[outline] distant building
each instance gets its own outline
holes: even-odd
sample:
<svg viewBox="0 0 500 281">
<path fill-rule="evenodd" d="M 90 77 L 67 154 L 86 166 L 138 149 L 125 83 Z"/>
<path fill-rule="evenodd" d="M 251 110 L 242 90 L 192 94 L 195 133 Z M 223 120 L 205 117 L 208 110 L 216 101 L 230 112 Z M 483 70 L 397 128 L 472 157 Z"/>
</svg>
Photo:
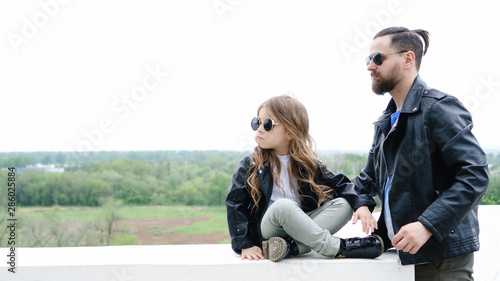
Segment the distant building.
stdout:
<svg viewBox="0 0 500 281">
<path fill-rule="evenodd" d="M 21 173 L 27 171 L 42 171 L 46 173 L 62 173 L 66 170 L 65 169 L 64 167 L 60 168 L 57 167 L 53 164 L 46 165 L 38 163 L 39 164 L 33 165 L 27 165 L 27 166 L 23 168 L 19 167 L 16 169 L 18 173 Z"/>
</svg>

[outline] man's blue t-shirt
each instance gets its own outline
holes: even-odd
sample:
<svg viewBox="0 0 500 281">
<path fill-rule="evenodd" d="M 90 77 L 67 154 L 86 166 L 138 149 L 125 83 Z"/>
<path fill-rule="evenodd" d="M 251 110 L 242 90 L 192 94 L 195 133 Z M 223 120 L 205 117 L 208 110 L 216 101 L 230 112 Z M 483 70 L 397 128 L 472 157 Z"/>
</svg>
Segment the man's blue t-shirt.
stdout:
<svg viewBox="0 0 500 281">
<path fill-rule="evenodd" d="M 389 175 L 387 175 L 386 185 L 384 191 L 384 219 L 387 227 L 388 233 L 388 237 L 392 240 L 394 236 L 394 231 L 392 223 L 392 217 L 390 213 L 389 198 L 390 182 Z M 391 115 L 391 127 L 393 127 L 399 117 L 400 113 L 400 111 L 398 111 L 392 114 Z"/>
</svg>

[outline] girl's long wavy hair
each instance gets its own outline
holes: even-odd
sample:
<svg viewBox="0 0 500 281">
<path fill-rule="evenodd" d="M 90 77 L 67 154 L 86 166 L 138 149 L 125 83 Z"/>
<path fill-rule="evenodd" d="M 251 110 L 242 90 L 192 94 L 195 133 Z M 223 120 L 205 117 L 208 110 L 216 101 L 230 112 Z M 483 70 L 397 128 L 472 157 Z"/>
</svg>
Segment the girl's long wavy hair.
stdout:
<svg viewBox="0 0 500 281">
<path fill-rule="evenodd" d="M 314 182 L 316 171 L 320 162 L 315 153 L 315 142 L 309 134 L 309 120 L 307 111 L 304 105 L 294 98 L 287 95 L 283 95 L 270 98 L 259 106 L 257 113 L 258 117 L 260 110 L 264 107 L 272 112 L 277 118 L 276 122 L 284 126 L 285 130 L 293 136 L 290 142 L 290 157 L 289 174 L 291 178 L 290 183 L 292 183 L 292 177 L 296 179 L 299 187 L 305 184 L 310 185 L 318 198 L 318 207 L 324 202 L 333 191 L 325 186 L 319 185 Z M 279 183 L 281 167 L 280 162 L 278 158 L 272 149 L 262 149 L 258 144 L 252 153 L 250 161 L 251 165 L 247 179 L 247 182 L 254 205 L 257 209 L 262 196 L 262 191 L 257 174 L 257 170 L 264 168 L 264 161 L 269 160 L 273 177 L 277 185 L 282 188 Z M 302 202 L 304 195 L 300 194 L 299 190 L 293 190 Z M 276 174 L 273 167 L 277 167 Z M 306 173 L 302 173 L 300 166 Z"/>
</svg>

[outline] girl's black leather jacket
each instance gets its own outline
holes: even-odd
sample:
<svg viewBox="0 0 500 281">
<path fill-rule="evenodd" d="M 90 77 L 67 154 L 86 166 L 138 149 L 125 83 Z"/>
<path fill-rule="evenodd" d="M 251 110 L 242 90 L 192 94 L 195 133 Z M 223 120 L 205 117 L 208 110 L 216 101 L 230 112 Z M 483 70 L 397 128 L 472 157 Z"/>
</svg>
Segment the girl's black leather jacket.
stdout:
<svg viewBox="0 0 500 281">
<path fill-rule="evenodd" d="M 228 225 L 231 238 L 232 249 L 237 253 L 241 253 L 241 249 L 249 248 L 253 246 L 257 246 L 261 247 L 262 237 L 261 239 L 260 225 L 262 217 L 267 209 L 272 192 L 273 184 L 273 178 L 269 161 L 265 161 L 263 169 L 258 169 L 257 172 L 261 188 L 262 196 L 258 208 L 254 208 L 254 204 L 249 192 L 249 188 L 247 184 L 247 175 L 253 169 L 250 164 L 251 153 L 242 159 L 233 174 L 231 186 L 226 199 Z M 318 184 L 327 186 L 334 190 L 336 195 L 345 198 L 355 210 L 361 206 L 368 206 L 372 211 L 376 205 L 370 194 L 360 195 L 353 184 L 344 174 L 335 174 L 325 165 L 320 163 L 316 172 L 315 181 Z M 318 208 L 318 199 L 310 185 L 302 184 L 299 188 L 299 192 L 302 196 L 301 206 L 304 212 L 312 211 Z M 301 174 L 306 174 L 304 169 Z"/>
</svg>

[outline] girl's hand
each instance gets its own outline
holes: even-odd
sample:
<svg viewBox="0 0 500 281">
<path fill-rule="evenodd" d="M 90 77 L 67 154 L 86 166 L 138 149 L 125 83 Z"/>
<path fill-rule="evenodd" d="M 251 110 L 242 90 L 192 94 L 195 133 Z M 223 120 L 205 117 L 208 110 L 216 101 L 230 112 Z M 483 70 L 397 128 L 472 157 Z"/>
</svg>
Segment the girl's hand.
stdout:
<svg viewBox="0 0 500 281">
<path fill-rule="evenodd" d="M 358 208 L 354 214 L 353 219 L 352 225 L 353 224 L 357 223 L 358 220 L 361 220 L 363 232 L 367 234 L 369 234 L 373 231 L 378 228 L 377 222 L 369 210 L 368 206 L 363 206 Z"/>
<path fill-rule="evenodd" d="M 262 252 L 261 248 L 257 246 L 254 246 L 250 248 L 242 249 L 241 259 L 244 260 L 244 259 L 253 260 L 263 260 L 265 259 Z"/>
</svg>

